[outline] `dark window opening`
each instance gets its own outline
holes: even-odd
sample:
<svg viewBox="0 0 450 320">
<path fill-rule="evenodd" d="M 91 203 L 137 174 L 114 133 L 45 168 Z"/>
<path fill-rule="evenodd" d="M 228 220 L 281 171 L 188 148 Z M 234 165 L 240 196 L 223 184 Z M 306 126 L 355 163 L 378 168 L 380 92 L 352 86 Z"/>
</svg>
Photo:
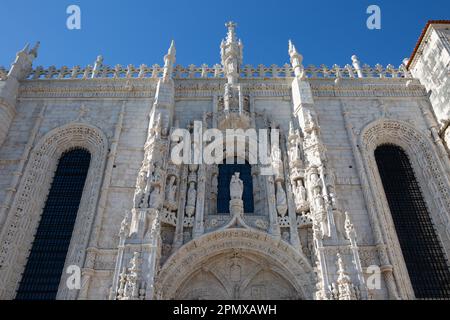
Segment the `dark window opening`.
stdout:
<svg viewBox="0 0 450 320">
<path fill-rule="evenodd" d="M 443 249 L 438 238 L 418 183 L 408 158 L 402 149 L 393 145 L 385 145 L 378 148 L 375 152 L 376 160 L 394 222 L 397 234 L 416 298 L 421 299 L 450 299 L 450 270 Z"/>
<path fill-rule="evenodd" d="M 61 156 L 39 224 L 19 287 L 16 297 L 17 300 L 55 300 L 63 270 L 65 261 L 70 242 L 90 163 L 91 157 L 88 151 L 81 149 L 77 149 L 66 152 Z"/>
<path fill-rule="evenodd" d="M 237 160 L 235 160 L 234 164 L 223 164 L 219 165 L 218 187 L 217 210 L 218 214 L 230 214 L 229 204 L 231 199 L 230 194 L 230 186 L 231 178 L 236 172 L 240 172 L 240 178 L 243 182 L 244 188 L 243 194 L 244 210 L 245 213 L 254 213 L 253 188 L 253 184 L 251 171 L 251 167 L 248 163 L 242 164 L 237 164 Z"/>
</svg>

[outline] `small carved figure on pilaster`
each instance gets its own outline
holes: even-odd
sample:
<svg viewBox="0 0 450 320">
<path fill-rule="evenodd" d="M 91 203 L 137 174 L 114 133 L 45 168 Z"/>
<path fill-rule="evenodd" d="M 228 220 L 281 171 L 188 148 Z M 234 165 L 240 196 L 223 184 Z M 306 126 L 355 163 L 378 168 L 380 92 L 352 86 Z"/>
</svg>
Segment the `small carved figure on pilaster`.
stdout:
<svg viewBox="0 0 450 320">
<path fill-rule="evenodd" d="M 166 199 L 165 206 L 170 210 L 176 210 L 177 208 L 176 198 L 177 186 L 176 181 L 176 177 L 172 175 L 169 180 L 168 184 L 166 188 Z"/>
<path fill-rule="evenodd" d="M 345 225 L 344 223 L 345 229 L 346 239 L 350 240 L 356 244 L 356 232 L 353 224 L 352 223 L 348 212 L 345 212 Z"/>
<path fill-rule="evenodd" d="M 287 199 L 286 194 L 281 183 L 281 181 L 277 181 L 276 188 L 277 207 L 277 211 L 280 216 L 283 217 L 286 215 L 288 207 L 287 203 Z"/>
<path fill-rule="evenodd" d="M 139 256 L 140 256 L 139 252 L 135 252 L 130 262 L 130 266 L 128 270 L 128 273 L 126 277 L 126 282 L 124 288 L 124 294 L 123 298 L 129 300 L 134 300 L 138 299 L 139 291 L 139 283 L 138 285 L 139 277 Z"/>
<path fill-rule="evenodd" d="M 190 182 L 187 194 L 186 213 L 189 218 L 192 217 L 195 211 L 197 193 L 194 182 Z"/>
<path fill-rule="evenodd" d="M 120 231 L 119 232 L 119 237 L 122 238 L 126 237 L 129 235 L 130 229 L 130 224 L 131 220 L 129 212 L 127 212 L 124 218 L 121 223 Z"/>
<path fill-rule="evenodd" d="M 147 185 L 147 174 L 146 172 L 141 170 L 139 174 L 133 203 L 134 203 L 134 208 L 142 208 L 142 207 L 144 203 L 145 194 L 145 190 Z"/>
<path fill-rule="evenodd" d="M 337 286 L 339 294 L 339 300 L 357 300 L 357 291 L 351 280 L 351 279 L 345 269 L 344 262 L 339 252 L 337 258 L 338 273 Z"/>
<path fill-rule="evenodd" d="M 160 186 L 156 185 L 150 195 L 149 202 L 149 207 L 155 209 L 159 209 L 159 208 L 161 201 L 161 197 Z"/>
<path fill-rule="evenodd" d="M 307 200 L 307 194 L 306 189 L 304 185 L 304 183 L 302 179 L 300 179 L 293 183 L 295 184 L 293 188 L 294 192 L 294 198 L 296 205 L 296 212 L 300 214 L 301 213 L 307 212 L 309 209 L 309 204 Z"/>
</svg>

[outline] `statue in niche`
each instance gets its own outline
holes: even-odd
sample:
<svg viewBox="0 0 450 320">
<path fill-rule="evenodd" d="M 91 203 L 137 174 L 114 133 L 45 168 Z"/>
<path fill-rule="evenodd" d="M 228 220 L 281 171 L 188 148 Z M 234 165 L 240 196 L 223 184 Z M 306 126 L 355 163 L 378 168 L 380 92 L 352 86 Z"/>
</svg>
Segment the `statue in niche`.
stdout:
<svg viewBox="0 0 450 320">
<path fill-rule="evenodd" d="M 151 208 L 158 209 L 158 208 L 160 204 L 161 197 L 160 192 L 160 186 L 156 185 L 150 195 L 149 203 L 149 207 Z"/>
<path fill-rule="evenodd" d="M 277 203 L 277 208 L 278 214 L 279 214 L 283 217 L 286 215 L 288 207 L 287 205 L 287 201 L 286 194 L 281 183 L 281 181 L 277 181 L 277 189 L 276 193 Z"/>
<path fill-rule="evenodd" d="M 147 183 L 147 176 L 146 172 L 142 171 L 139 174 L 138 178 L 137 185 L 133 202 L 134 204 L 134 208 L 141 208 L 142 206 L 145 194 L 145 191 Z"/>
<path fill-rule="evenodd" d="M 190 182 L 187 197 L 186 212 L 188 216 L 189 217 L 190 217 L 194 214 L 196 202 L 197 192 L 195 186 L 195 182 Z"/>
<path fill-rule="evenodd" d="M 311 173 L 310 178 L 311 186 L 313 190 L 313 194 L 316 195 L 320 194 L 322 189 L 321 182 L 318 172 L 317 168 L 313 168 Z"/>
<path fill-rule="evenodd" d="M 283 165 L 282 161 L 281 152 L 280 148 L 278 146 L 274 145 L 272 148 L 272 164 L 274 171 L 275 176 L 278 177 L 282 177 L 283 175 Z"/>
<path fill-rule="evenodd" d="M 153 183 L 157 183 L 160 182 L 161 178 L 160 169 L 159 171 L 159 166 L 156 164 L 155 163 L 151 176 L 151 180 Z"/>
<path fill-rule="evenodd" d="M 232 200 L 238 199 L 236 200 L 242 200 L 244 187 L 243 185 L 243 181 L 239 178 L 240 174 L 241 173 L 236 172 L 232 177 L 231 179 L 230 186 L 230 196 Z"/>
<path fill-rule="evenodd" d="M 296 185 L 294 186 L 295 194 L 295 200 L 297 207 L 297 213 L 305 212 L 309 210 L 309 203 L 308 205 L 307 199 L 306 188 L 305 188 L 302 180 L 301 179 L 296 181 Z"/>
<path fill-rule="evenodd" d="M 166 194 L 166 198 L 169 203 L 175 203 L 176 197 L 177 186 L 175 182 L 176 182 L 176 178 L 175 176 L 171 176 L 167 187 Z"/>
<path fill-rule="evenodd" d="M 334 173 L 330 172 L 325 175 L 325 181 L 328 191 L 332 208 L 334 209 L 338 209 L 338 203 L 335 191 L 335 177 Z"/>
</svg>

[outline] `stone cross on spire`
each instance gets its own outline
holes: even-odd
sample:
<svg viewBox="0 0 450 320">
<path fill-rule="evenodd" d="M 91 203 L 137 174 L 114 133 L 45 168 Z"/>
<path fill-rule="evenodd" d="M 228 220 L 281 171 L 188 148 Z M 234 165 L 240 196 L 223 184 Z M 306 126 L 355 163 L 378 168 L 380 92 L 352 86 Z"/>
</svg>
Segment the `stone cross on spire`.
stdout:
<svg viewBox="0 0 450 320">
<path fill-rule="evenodd" d="M 237 26 L 237 24 L 231 21 L 229 23 L 228 21 L 225 25 L 228 29 L 227 37 L 226 42 L 227 40 L 227 44 L 229 44 L 236 41 L 236 37 L 235 30 Z"/>
<path fill-rule="evenodd" d="M 236 84 L 238 79 L 241 65 L 243 61 L 243 45 L 241 40 L 237 40 L 235 29 L 237 25 L 233 22 L 229 22 L 225 24 L 228 30 L 226 39 L 222 40 L 221 47 L 221 52 L 222 64 L 224 68 L 224 72 L 229 84 Z"/>
</svg>

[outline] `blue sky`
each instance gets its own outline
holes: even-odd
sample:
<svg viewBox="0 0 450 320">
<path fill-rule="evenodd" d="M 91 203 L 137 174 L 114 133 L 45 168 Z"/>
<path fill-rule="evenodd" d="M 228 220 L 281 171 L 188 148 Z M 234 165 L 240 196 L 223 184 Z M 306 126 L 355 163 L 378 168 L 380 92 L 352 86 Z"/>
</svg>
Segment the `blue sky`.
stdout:
<svg viewBox="0 0 450 320">
<path fill-rule="evenodd" d="M 450 19 L 450 0 L 387 0 L 344 0 L 340 1 L 308 0 L 259 0 L 177 0 L 38 0 L 0 0 L 0 11 L 2 15 L 0 65 L 9 66 L 20 49 L 28 42 L 41 41 L 40 55 L 34 65 L 74 66 L 92 64 L 98 54 L 103 54 L 106 64 L 162 64 L 163 56 L 167 51 L 171 38 L 177 42 L 177 63 L 182 65 L 206 63 L 210 65 L 220 62 L 219 45 L 226 32 L 224 24 L 228 19 L 238 22 L 238 35 L 244 43 L 244 64 L 283 64 L 288 61 L 287 42 L 291 38 L 300 52 L 304 55 L 306 65 L 311 64 L 344 65 L 351 62 L 351 54 L 357 54 L 362 62 L 370 64 L 378 63 L 399 65 L 404 57 L 409 56 L 427 20 L 432 19 Z M 68 30 L 66 26 L 66 8 L 72 4 L 79 5 L 82 13 L 82 30 Z M 369 30 L 366 26 L 366 8 L 372 4 L 380 5 L 382 16 L 382 30 Z"/>
</svg>

